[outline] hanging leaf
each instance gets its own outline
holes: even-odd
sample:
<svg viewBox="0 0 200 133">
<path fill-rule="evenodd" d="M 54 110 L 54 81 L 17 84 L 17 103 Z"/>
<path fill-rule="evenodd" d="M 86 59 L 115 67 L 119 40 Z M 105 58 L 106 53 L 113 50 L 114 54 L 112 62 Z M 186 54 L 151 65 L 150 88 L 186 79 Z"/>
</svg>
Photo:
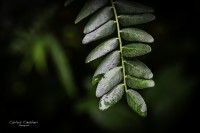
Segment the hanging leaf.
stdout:
<svg viewBox="0 0 200 133">
<path fill-rule="evenodd" d="M 147 114 L 147 109 L 146 104 L 143 98 L 142 97 L 137 91 L 129 89 L 126 93 L 126 96 L 128 104 L 131 108 L 133 110 L 138 114 L 143 117 L 145 117 Z"/>
<path fill-rule="evenodd" d="M 154 20 L 155 18 L 156 17 L 152 14 L 148 13 L 146 14 L 132 15 L 120 15 L 119 18 L 119 23 L 123 26 L 131 26 L 133 25 L 146 23 Z"/>
<path fill-rule="evenodd" d="M 105 58 L 100 64 L 96 70 L 93 77 L 92 82 L 94 84 L 98 83 L 105 73 L 109 71 L 111 69 L 117 66 L 118 64 L 119 66 L 120 60 L 120 55 L 119 51 L 114 51 L 111 53 L 106 57 Z"/>
<path fill-rule="evenodd" d="M 101 26 L 101 25 L 105 23 L 112 18 L 113 14 L 112 9 L 111 7 L 106 7 L 104 8 L 95 14 L 94 15 L 86 25 L 83 32 L 86 34 L 96 29 Z"/>
<path fill-rule="evenodd" d="M 129 14 L 144 13 L 150 13 L 155 11 L 150 7 L 134 2 L 126 0 L 119 0 L 115 2 L 115 3 L 118 13 L 123 14 Z"/>
<path fill-rule="evenodd" d="M 117 86 L 109 92 L 107 94 L 103 95 L 103 96 L 100 100 L 99 106 L 100 110 L 105 110 L 107 109 L 118 102 L 122 97 L 124 93 L 124 86 L 125 85 L 121 84 Z"/>
<path fill-rule="evenodd" d="M 104 76 L 99 82 L 97 86 L 96 92 L 96 96 L 99 97 L 100 97 L 112 89 L 122 81 L 123 76 L 122 74 L 121 67 L 116 67 L 107 72 Z"/>
<path fill-rule="evenodd" d="M 126 40 L 129 41 L 134 41 L 141 42 L 152 43 L 154 40 L 152 36 L 146 32 L 142 30 L 135 28 L 125 28 L 121 30 L 121 37 Z"/>
<path fill-rule="evenodd" d="M 82 44 L 87 44 L 100 39 L 106 38 L 103 42 L 90 52 L 86 59 L 86 63 L 90 62 L 107 54 L 108 54 L 103 60 L 100 64 L 96 70 L 92 79 L 92 84 L 97 84 L 96 93 L 96 97 L 101 97 L 99 105 L 100 110 L 104 110 L 108 108 L 118 102 L 122 97 L 125 89 L 127 93 L 127 100 L 130 107 L 137 112 L 140 116 L 146 116 L 146 105 L 140 94 L 133 90 L 127 90 L 127 86 L 128 86 L 134 89 L 139 89 L 151 87 L 155 84 L 153 80 L 149 80 L 153 77 L 151 70 L 143 63 L 137 60 L 130 61 L 126 58 L 135 57 L 147 54 L 151 51 L 151 46 L 142 43 L 150 43 L 154 42 L 154 38 L 149 34 L 147 32 L 140 29 L 126 27 L 129 26 L 146 23 L 151 21 L 155 19 L 155 15 L 151 14 L 154 10 L 150 7 L 141 4 L 126 0 L 110 0 L 109 5 L 105 5 L 108 3 L 108 0 L 89 0 L 84 6 L 77 18 L 75 22 L 76 23 L 95 12 L 96 12 L 90 19 L 84 28 L 83 34 L 86 34 L 82 41 Z M 127 41 L 132 41 L 129 45 L 124 45 Z M 123 29 L 120 29 L 122 25 Z M 109 54 L 107 53 L 112 52 Z"/>
<path fill-rule="evenodd" d="M 126 60 L 125 63 L 125 68 L 126 72 L 128 75 L 140 78 L 147 79 L 151 79 L 153 77 L 153 73 L 151 71 L 145 64 L 138 60 L 130 61 Z"/>
<path fill-rule="evenodd" d="M 143 55 L 148 53 L 151 52 L 151 47 L 149 45 L 138 43 L 131 43 L 133 44 L 129 44 L 125 46 L 123 46 L 122 52 L 123 56 L 128 57 L 134 57 Z"/>
<path fill-rule="evenodd" d="M 140 79 L 133 77 L 132 77 L 128 75 L 126 78 L 127 85 L 132 88 L 135 89 L 141 89 L 145 88 L 154 87 L 155 84 L 153 80 Z"/>
<path fill-rule="evenodd" d="M 88 34 L 86 34 L 82 41 L 82 44 L 87 44 L 93 41 L 106 37 L 110 35 L 114 32 L 116 28 L 116 24 L 115 21 L 111 20 L 109 21 L 94 31 Z"/>
<path fill-rule="evenodd" d="M 117 38 L 114 38 L 110 39 L 104 42 L 99 45 L 94 49 L 90 52 L 86 59 L 86 63 L 88 63 L 98 58 L 99 58 L 104 55 L 117 48 L 118 44 L 118 42 Z"/>
<path fill-rule="evenodd" d="M 102 1 L 98 0 L 90 0 L 88 1 L 87 1 L 78 15 L 75 21 L 75 25 L 76 24 L 82 20 L 83 19 L 92 14 L 100 8 L 107 4 L 108 0 L 100 0 Z"/>
</svg>

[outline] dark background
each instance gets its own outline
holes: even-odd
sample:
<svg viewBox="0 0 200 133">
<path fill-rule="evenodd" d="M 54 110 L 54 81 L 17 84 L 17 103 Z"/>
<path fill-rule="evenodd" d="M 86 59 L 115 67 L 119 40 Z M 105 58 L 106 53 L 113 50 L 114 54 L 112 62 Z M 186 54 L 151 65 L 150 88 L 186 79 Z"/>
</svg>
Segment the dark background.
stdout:
<svg viewBox="0 0 200 133">
<path fill-rule="evenodd" d="M 121 102 L 104 112 L 98 111 L 98 98 L 95 97 L 95 87 L 91 85 L 91 78 L 101 59 L 89 64 L 85 64 L 84 61 L 89 51 L 95 47 L 96 44 L 82 45 L 81 41 L 84 35 L 82 32 L 84 26 L 89 19 L 86 19 L 77 25 L 73 23 L 84 2 L 77 0 L 68 7 L 64 7 L 64 0 L 53 0 L 49 1 L 45 0 L 0 0 L 0 58 L 1 66 L 0 73 L 1 77 L 0 84 L 0 132 L 23 131 L 34 132 L 39 131 L 64 133 L 69 132 L 85 131 L 90 132 L 141 132 L 168 133 L 175 130 L 180 131 L 184 130 L 193 131 L 198 130 L 199 111 L 198 102 L 199 89 L 198 85 L 199 79 L 199 44 L 198 40 L 199 36 L 199 25 L 200 9 L 197 2 L 189 1 L 176 2 L 171 0 L 165 1 L 148 0 L 136 1 L 150 6 L 155 9 L 156 20 L 152 22 L 138 26 L 149 33 L 154 37 L 155 41 L 152 45 L 152 53 L 139 58 L 154 72 L 155 87 L 144 90 L 140 92 L 147 104 L 148 110 L 148 116 L 142 119 L 129 109 L 124 96 Z M 9 124 L 10 121 L 35 121 L 39 124 L 32 124 L 28 127 L 20 127 L 15 124 Z"/>
</svg>

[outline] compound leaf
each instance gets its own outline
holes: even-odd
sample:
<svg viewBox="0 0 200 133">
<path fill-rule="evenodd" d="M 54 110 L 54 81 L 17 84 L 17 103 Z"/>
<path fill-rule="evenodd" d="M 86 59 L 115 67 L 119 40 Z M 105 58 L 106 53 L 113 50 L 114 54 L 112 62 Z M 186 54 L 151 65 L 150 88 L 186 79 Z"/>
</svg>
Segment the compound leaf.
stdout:
<svg viewBox="0 0 200 133">
<path fill-rule="evenodd" d="M 146 105 L 143 99 L 139 93 L 132 89 L 141 89 L 151 87 L 155 85 L 154 81 L 150 79 L 154 76 L 153 75 L 150 69 L 143 63 L 136 59 L 131 61 L 127 59 L 131 57 L 136 57 L 147 54 L 151 51 L 151 47 L 145 43 L 150 43 L 154 42 L 154 38 L 148 33 L 140 29 L 126 27 L 129 26 L 146 23 L 154 20 L 155 16 L 151 13 L 155 11 L 150 7 L 134 2 L 126 0 L 110 0 L 110 6 L 106 6 L 109 0 L 88 0 L 76 18 L 75 23 L 77 23 L 88 16 L 94 13 L 94 14 L 84 28 L 83 32 L 85 35 L 82 41 L 82 44 L 87 44 L 100 39 L 106 38 L 104 42 L 100 43 L 97 47 L 90 52 L 86 59 L 86 63 L 88 63 L 107 54 L 109 54 L 102 61 L 96 70 L 93 76 L 92 81 L 93 85 L 97 84 L 96 91 L 96 96 L 101 98 L 99 104 L 99 110 L 105 110 L 118 102 L 122 97 L 125 90 L 128 104 L 131 108 L 141 116 L 146 116 L 147 112 Z M 131 41 L 131 43 L 127 45 L 123 45 L 128 41 Z M 67 4 L 72 2 L 74 0 L 67 0 Z M 120 25 L 125 28 L 121 29 Z M 108 37 L 112 34 L 112 37 Z M 129 89 L 127 87 L 133 88 Z"/>
</svg>

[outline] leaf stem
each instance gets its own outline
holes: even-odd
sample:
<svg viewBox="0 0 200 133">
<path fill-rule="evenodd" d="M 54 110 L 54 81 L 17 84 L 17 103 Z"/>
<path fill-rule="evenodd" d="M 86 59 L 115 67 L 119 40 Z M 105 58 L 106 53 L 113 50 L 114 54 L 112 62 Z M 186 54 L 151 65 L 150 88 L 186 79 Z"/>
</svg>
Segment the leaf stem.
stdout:
<svg viewBox="0 0 200 133">
<path fill-rule="evenodd" d="M 120 33 L 120 28 L 119 24 L 118 17 L 115 6 L 113 0 L 111 0 L 111 2 L 114 14 L 116 22 L 117 27 L 117 31 L 119 42 L 120 49 L 121 55 L 122 68 L 123 74 L 123 78 L 125 90 L 127 93 L 126 75 L 125 71 L 124 58 L 122 54 L 122 47 L 123 49 L 122 41 Z"/>
</svg>

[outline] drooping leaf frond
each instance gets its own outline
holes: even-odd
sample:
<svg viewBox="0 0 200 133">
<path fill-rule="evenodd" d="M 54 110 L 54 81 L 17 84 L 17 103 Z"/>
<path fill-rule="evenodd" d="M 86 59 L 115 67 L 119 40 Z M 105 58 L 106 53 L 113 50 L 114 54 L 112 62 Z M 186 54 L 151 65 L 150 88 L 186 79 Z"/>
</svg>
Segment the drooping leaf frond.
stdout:
<svg viewBox="0 0 200 133">
<path fill-rule="evenodd" d="M 147 54 L 151 51 L 151 47 L 145 43 L 154 43 L 154 38 L 150 34 L 143 30 L 134 27 L 128 27 L 149 22 L 154 20 L 155 16 L 151 13 L 155 12 L 152 8 L 135 2 L 127 0 L 88 0 L 85 4 L 75 20 L 75 24 L 79 22 L 83 19 L 93 14 L 91 18 L 84 28 L 83 32 L 85 36 L 82 41 L 83 44 L 87 44 L 95 41 L 100 39 L 107 38 L 112 35 L 109 39 L 105 40 L 90 52 L 86 59 L 86 63 L 88 63 L 105 55 L 105 57 L 102 61 L 98 67 L 95 72 L 92 80 L 92 84 L 97 84 L 96 93 L 96 97 L 101 97 L 99 105 L 100 110 L 105 110 L 120 101 L 125 91 L 128 104 L 136 113 L 143 117 L 147 115 L 147 110 L 145 102 L 141 95 L 133 89 L 140 89 L 152 87 L 155 85 L 154 81 L 152 80 L 153 74 L 149 68 L 142 62 L 136 59 L 139 55 L 140 56 Z M 129 58 L 135 58 L 132 60 Z"/>
</svg>

